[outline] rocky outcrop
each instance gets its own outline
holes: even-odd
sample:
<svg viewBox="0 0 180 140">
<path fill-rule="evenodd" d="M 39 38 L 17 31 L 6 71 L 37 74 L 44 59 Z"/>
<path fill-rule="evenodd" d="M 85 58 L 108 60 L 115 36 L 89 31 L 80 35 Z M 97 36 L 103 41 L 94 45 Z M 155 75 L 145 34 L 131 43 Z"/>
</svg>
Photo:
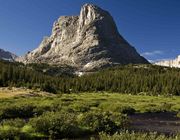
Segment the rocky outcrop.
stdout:
<svg viewBox="0 0 180 140">
<path fill-rule="evenodd" d="M 178 57 L 173 60 L 167 60 L 156 62 L 153 64 L 162 66 L 173 67 L 180 68 L 180 54 Z"/>
<path fill-rule="evenodd" d="M 4 60 L 13 61 L 14 61 L 14 60 L 17 56 L 14 54 L 10 52 L 6 51 L 2 49 L 0 49 L 0 59 Z"/>
<path fill-rule="evenodd" d="M 39 47 L 31 52 L 22 57 L 16 60 L 26 63 L 48 63 L 54 65 L 68 65 L 76 68 L 80 71 L 89 71 L 100 68 L 116 64 L 141 63 L 148 63 L 148 61 L 137 53 L 134 47 L 131 46 L 118 32 L 117 28 L 113 19 L 110 14 L 106 11 L 94 5 L 90 4 L 85 4 L 81 9 L 79 16 L 62 16 L 54 23 L 51 36 L 44 38 Z"/>
</svg>

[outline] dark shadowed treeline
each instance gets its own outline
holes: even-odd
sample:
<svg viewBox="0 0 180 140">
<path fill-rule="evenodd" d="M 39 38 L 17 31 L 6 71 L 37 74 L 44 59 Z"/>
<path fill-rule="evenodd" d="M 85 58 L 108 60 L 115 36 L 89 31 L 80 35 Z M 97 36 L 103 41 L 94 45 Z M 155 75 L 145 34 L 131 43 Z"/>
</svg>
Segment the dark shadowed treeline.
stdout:
<svg viewBox="0 0 180 140">
<path fill-rule="evenodd" d="M 46 90 L 50 92 L 54 92 L 56 91 L 55 88 L 52 87 L 55 85 L 59 85 L 55 82 L 58 81 L 54 78 L 48 75 L 46 75 L 37 71 L 34 70 L 30 67 L 23 65 L 25 64 L 19 63 L 15 63 L 3 61 L 0 61 L 0 86 L 7 87 L 7 86 L 24 87 L 32 88 L 36 89 L 40 88 L 44 90 Z M 53 80 L 53 84 L 52 82 Z"/>
<path fill-rule="evenodd" d="M 54 76 L 46 74 L 39 72 L 31 67 L 16 63 L 11 63 L 0 61 L 0 86 L 17 86 L 17 87 L 21 86 L 31 88 L 39 88 L 42 90 L 57 93 L 83 92 L 96 92 L 100 91 L 115 92 L 137 94 L 142 93 L 140 94 L 157 95 L 161 94 L 166 95 L 180 95 L 180 69 L 162 67 L 149 65 L 134 65 L 120 66 L 107 69 L 101 71 L 93 74 L 87 75 L 80 77 L 74 76 L 70 76 L 61 74 L 61 76 Z"/>
</svg>

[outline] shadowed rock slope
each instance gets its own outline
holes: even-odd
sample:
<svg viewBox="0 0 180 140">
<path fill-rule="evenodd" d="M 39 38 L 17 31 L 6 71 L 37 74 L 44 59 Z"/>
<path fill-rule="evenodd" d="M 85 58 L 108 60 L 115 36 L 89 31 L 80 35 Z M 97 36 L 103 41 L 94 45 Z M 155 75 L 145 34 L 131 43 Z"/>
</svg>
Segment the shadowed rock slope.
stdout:
<svg viewBox="0 0 180 140">
<path fill-rule="evenodd" d="M 0 59 L 4 60 L 13 61 L 14 61 L 14 60 L 17 56 L 14 54 L 10 52 L 6 51 L 2 49 L 0 49 Z"/>
</svg>

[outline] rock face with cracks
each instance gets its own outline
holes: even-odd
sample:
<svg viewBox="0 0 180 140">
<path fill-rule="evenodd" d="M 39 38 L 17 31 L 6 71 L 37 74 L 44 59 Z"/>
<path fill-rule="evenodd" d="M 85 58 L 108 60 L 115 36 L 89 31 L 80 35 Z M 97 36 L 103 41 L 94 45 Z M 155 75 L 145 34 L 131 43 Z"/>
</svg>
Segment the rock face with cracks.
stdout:
<svg viewBox="0 0 180 140">
<path fill-rule="evenodd" d="M 29 53 L 22 57 L 16 60 L 26 63 L 46 63 L 54 65 L 67 65 L 75 68 L 80 71 L 88 71 L 117 64 L 127 64 L 132 63 L 136 64 L 141 63 L 148 63 L 148 61 L 137 53 L 134 47 L 133 47 L 119 34 L 115 23 L 113 19 L 110 14 L 106 11 L 94 5 L 90 4 L 86 4 L 82 6 L 79 16 L 62 16 L 54 23 L 51 36 L 49 37 L 45 37 L 38 48 Z"/>
</svg>

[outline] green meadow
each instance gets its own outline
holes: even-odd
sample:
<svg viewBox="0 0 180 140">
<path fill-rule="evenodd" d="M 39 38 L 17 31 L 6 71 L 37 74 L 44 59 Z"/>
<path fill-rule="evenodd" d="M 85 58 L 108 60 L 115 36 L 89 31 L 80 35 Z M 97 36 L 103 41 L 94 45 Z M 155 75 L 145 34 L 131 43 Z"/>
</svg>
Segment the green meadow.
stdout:
<svg viewBox="0 0 180 140">
<path fill-rule="evenodd" d="M 129 130 L 131 124 L 131 120 L 129 116 L 133 114 L 151 113 L 168 112 L 173 112 L 178 115 L 176 117 L 180 116 L 180 97 L 174 96 L 169 97 L 159 96 L 130 95 L 124 94 L 112 93 L 108 93 L 104 92 L 102 93 L 98 93 L 64 94 L 52 96 L 41 96 L 37 94 L 33 96 L 17 96 L 6 98 L 0 98 L 0 137 L 3 139 L 55 139 L 67 138 L 72 139 L 78 138 L 85 139 L 97 139 L 108 140 L 112 139 L 117 140 L 144 140 L 148 139 L 149 140 L 153 139 L 162 140 L 172 140 L 180 138 L 178 134 L 170 136 L 166 136 L 163 134 L 143 132 L 139 132 L 135 133 Z"/>
</svg>

